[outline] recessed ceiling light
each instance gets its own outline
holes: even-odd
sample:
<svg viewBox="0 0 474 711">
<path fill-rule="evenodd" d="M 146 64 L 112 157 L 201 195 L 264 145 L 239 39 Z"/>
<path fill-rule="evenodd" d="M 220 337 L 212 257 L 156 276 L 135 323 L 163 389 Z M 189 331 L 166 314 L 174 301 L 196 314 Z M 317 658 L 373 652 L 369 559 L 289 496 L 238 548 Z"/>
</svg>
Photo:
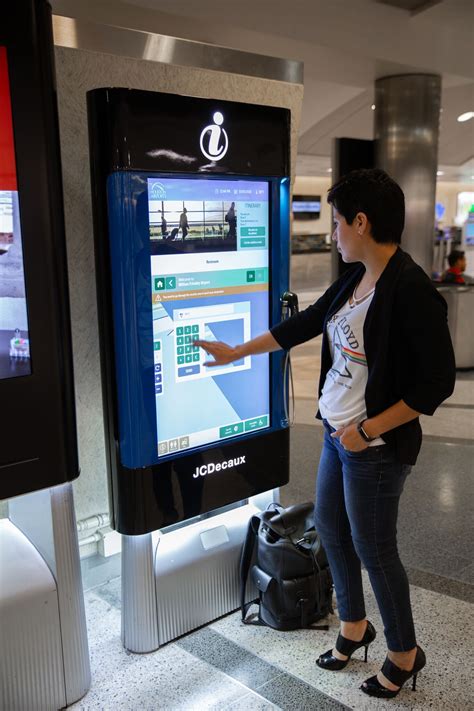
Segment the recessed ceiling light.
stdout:
<svg viewBox="0 0 474 711">
<path fill-rule="evenodd" d="M 372 110 L 375 110 L 376 109 L 376 105 L 374 104 L 372 104 L 371 107 Z"/>
<path fill-rule="evenodd" d="M 328 168 L 327 171 L 328 173 L 332 173 L 332 168 Z"/>
<path fill-rule="evenodd" d="M 437 176 L 442 176 L 444 175 L 444 171 L 442 171 L 438 170 L 437 172 Z"/>
<path fill-rule="evenodd" d="M 474 118 L 474 111 L 470 111 L 462 114 L 457 117 L 457 121 L 460 122 L 465 122 L 473 118 Z"/>
</svg>

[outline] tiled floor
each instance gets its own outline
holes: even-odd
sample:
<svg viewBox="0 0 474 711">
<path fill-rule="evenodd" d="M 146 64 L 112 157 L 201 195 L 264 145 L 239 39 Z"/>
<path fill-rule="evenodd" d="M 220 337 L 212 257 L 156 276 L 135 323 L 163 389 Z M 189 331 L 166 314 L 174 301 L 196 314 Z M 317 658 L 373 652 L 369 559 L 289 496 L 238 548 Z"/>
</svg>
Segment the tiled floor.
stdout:
<svg viewBox="0 0 474 711">
<path fill-rule="evenodd" d="M 472 603 L 455 598 L 447 580 L 444 594 L 412 585 L 411 594 L 418 635 L 429 660 L 426 668 L 420 675 L 416 692 L 405 688 L 393 702 L 370 701 L 358 688 L 363 679 L 377 672 L 385 653 L 381 622 L 367 579 L 364 573 L 368 615 L 380 633 L 369 649 L 369 662 L 364 665 L 359 652 L 343 673 L 328 673 L 314 665 L 317 654 L 332 646 L 338 627 L 337 616 L 331 616 L 329 631 L 303 630 L 283 633 L 266 628 L 241 625 L 240 614 L 234 613 L 161 648 L 152 654 L 137 655 L 126 652 L 120 642 L 120 601 L 118 580 L 86 593 L 86 599 L 93 677 L 91 691 L 71 709 L 123 711 L 154 710 L 198 711 L 233 709 L 252 710 L 278 708 L 286 711 L 347 708 L 360 710 L 379 709 L 424 709 L 466 711 L 471 708 L 474 687 L 469 663 L 459 663 L 472 657 L 471 635 L 466 633 L 472 613 Z"/>
<path fill-rule="evenodd" d="M 404 688 L 395 701 L 385 702 L 370 699 L 357 689 L 362 681 L 379 669 L 385 654 L 382 625 L 368 581 L 364 575 L 368 614 L 380 634 L 369 650 L 369 664 L 362 663 L 360 651 L 343 673 L 324 672 L 315 665 L 316 655 L 332 646 L 338 630 L 337 616 L 331 616 L 329 631 L 277 632 L 268 628 L 242 625 L 236 612 L 169 644 L 151 654 L 137 655 L 124 651 L 120 639 L 120 579 L 86 592 L 86 602 L 93 675 L 91 691 L 71 709 L 123 711 L 147 710 L 182 711 L 284 709 L 290 711 L 349 708 L 357 711 L 387 709 L 432 709 L 436 711 L 465 711 L 474 708 L 472 621 L 474 596 L 473 524 L 474 478 L 474 375 L 460 374 L 455 393 L 433 418 L 423 418 L 425 438 L 419 461 L 407 480 L 400 507 L 399 531 L 400 553 L 408 571 L 418 638 L 427 653 L 428 664 L 419 677 L 416 693 Z M 296 401 L 295 425 L 291 432 L 291 482 L 282 492 L 283 504 L 313 499 L 315 470 L 321 448 L 322 428 L 314 419 L 316 384 L 319 361 L 317 341 L 297 348 L 292 355 Z M 317 297 L 317 291 L 300 294 L 302 306 Z M 303 262 L 297 275 L 308 286 Z"/>
</svg>

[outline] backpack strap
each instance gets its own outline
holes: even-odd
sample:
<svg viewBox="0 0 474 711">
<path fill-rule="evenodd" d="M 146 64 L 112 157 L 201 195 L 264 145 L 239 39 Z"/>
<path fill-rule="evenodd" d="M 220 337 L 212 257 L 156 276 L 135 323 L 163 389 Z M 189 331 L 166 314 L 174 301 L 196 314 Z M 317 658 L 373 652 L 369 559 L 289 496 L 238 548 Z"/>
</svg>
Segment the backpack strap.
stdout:
<svg viewBox="0 0 474 711">
<path fill-rule="evenodd" d="M 241 612 L 242 621 L 244 622 L 248 611 L 252 604 L 258 602 L 258 598 L 247 603 L 245 601 L 246 586 L 254 549 L 255 540 L 257 536 L 261 520 L 259 515 L 255 515 L 250 518 L 248 526 L 246 538 L 242 551 L 240 563 L 240 590 Z"/>
<path fill-rule="evenodd" d="M 316 602 L 318 615 L 324 615 L 326 611 L 322 609 L 322 601 L 324 596 L 326 583 L 327 583 L 327 571 L 323 571 L 318 563 L 317 554 L 320 546 L 320 542 L 318 538 L 317 533 L 314 531 L 309 533 L 308 544 L 304 546 L 308 550 L 311 552 L 311 557 L 316 579 L 318 585 L 317 598 Z M 305 619 L 306 624 L 303 626 L 318 630 L 329 630 L 329 624 L 317 625 L 307 624 L 307 620 Z M 303 621 L 303 610 L 302 612 L 302 623 Z M 332 605 L 329 610 L 332 612 Z"/>
</svg>

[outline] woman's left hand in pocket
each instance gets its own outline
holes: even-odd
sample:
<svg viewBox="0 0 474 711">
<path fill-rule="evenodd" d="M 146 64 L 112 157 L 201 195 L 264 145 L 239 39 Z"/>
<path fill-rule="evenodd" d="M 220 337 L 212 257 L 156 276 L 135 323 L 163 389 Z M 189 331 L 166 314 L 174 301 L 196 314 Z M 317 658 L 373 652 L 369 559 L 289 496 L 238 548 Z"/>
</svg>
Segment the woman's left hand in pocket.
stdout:
<svg viewBox="0 0 474 711">
<path fill-rule="evenodd" d="M 357 429 L 357 424 L 355 423 L 341 427 L 331 434 L 331 437 L 335 438 L 339 438 L 340 442 L 345 450 L 353 452 L 357 452 L 365 450 L 368 446 L 368 445 L 361 436 Z"/>
</svg>

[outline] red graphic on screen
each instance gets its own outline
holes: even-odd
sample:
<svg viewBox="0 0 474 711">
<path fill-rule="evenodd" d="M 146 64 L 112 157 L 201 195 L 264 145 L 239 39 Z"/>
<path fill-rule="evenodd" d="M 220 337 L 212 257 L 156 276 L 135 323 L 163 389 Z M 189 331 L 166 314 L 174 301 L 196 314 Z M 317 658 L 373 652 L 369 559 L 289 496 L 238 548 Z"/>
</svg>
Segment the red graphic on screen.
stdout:
<svg viewBox="0 0 474 711">
<path fill-rule="evenodd" d="M 15 162 L 14 141 L 12 120 L 9 81 L 6 48 L 0 46 L 0 190 L 17 191 L 16 167 Z"/>
</svg>

